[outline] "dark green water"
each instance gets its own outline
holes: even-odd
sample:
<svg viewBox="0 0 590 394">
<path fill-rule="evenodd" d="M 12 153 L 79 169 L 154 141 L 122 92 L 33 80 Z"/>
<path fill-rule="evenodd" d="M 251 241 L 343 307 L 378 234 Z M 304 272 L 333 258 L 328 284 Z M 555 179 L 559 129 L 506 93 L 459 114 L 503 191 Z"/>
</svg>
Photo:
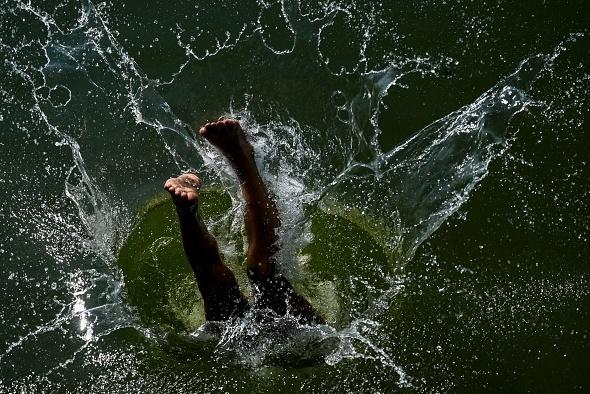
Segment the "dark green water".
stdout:
<svg viewBox="0 0 590 394">
<path fill-rule="evenodd" d="M 590 388 L 590 257 L 589 10 L 586 1 L 384 1 L 182 1 L 116 2 L 0 0 L 0 218 L 0 391 L 5 392 L 473 392 L 584 392 Z M 185 169 L 198 170 L 205 182 L 225 186 L 233 198 L 233 211 L 216 219 L 225 258 L 240 260 L 241 201 L 230 173 L 217 153 L 194 137 L 191 128 L 222 115 L 238 116 L 250 132 L 264 177 L 279 200 L 283 220 L 281 266 L 292 281 L 324 288 L 336 300 L 330 325 L 298 328 L 287 319 L 266 323 L 245 320 L 188 332 L 147 325 L 128 301 L 124 278 L 116 263 L 117 252 L 132 226 L 136 210 L 160 190 L 165 179 Z M 320 236 L 318 213 L 333 209 L 368 228 L 364 237 L 324 219 L 339 237 Z M 366 237 L 379 245 L 374 251 Z"/>
</svg>

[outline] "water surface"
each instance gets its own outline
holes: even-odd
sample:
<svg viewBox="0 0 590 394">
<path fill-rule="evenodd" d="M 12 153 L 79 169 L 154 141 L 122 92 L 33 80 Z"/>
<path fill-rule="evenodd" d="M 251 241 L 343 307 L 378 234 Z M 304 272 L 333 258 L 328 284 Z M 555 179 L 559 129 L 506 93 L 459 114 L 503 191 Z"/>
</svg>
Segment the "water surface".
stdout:
<svg viewBox="0 0 590 394">
<path fill-rule="evenodd" d="M 5 392 L 295 392 L 582 391 L 588 387 L 590 309 L 588 124 L 589 120 L 588 5 L 580 0 L 528 4 L 503 1 L 459 2 L 283 1 L 150 2 L 28 1 L 0 1 L 0 193 L 1 199 L 0 264 L 0 385 Z M 296 284 L 329 294 L 332 317 L 326 326 L 298 327 L 291 320 L 261 321 L 251 316 L 227 325 L 212 325 L 185 332 L 147 325 L 127 298 L 124 278 L 116 263 L 117 252 L 131 229 L 137 209 L 159 192 L 165 179 L 184 170 L 197 170 L 207 183 L 225 186 L 232 198 L 232 211 L 216 218 L 225 258 L 239 261 L 242 203 L 232 175 L 217 153 L 194 136 L 193 128 L 220 115 L 237 116 L 249 131 L 264 178 L 277 197 L 283 217 L 281 268 Z M 367 243 L 341 228 L 336 238 L 321 238 L 314 225 L 318 212 L 334 212 L 366 228 Z"/>
</svg>

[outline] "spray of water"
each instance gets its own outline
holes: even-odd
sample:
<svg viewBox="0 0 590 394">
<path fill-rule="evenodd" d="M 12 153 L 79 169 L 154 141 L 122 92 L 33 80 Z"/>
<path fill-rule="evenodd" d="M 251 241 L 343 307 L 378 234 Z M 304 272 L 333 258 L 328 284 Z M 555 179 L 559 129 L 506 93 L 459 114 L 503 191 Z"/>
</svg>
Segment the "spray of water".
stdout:
<svg viewBox="0 0 590 394">
<path fill-rule="evenodd" d="M 190 66 L 259 40 L 278 59 L 292 61 L 304 50 L 316 51 L 317 73 L 339 86 L 328 97 L 335 121 L 324 129 L 300 121 L 281 106 L 269 103 L 264 111 L 259 110 L 260 99 L 234 97 L 225 107 L 226 115 L 239 117 L 251 136 L 263 177 L 277 198 L 282 215 L 280 264 L 292 280 L 314 285 L 303 251 L 314 239 L 310 209 L 339 216 L 363 229 L 387 258 L 370 262 L 373 275 L 365 275 L 361 269 L 349 279 L 335 278 L 321 283 L 334 297 L 332 308 L 344 308 L 335 326 L 301 327 L 288 317 L 280 319 L 263 318 L 257 310 L 240 320 L 223 325 L 208 324 L 184 337 L 185 341 L 214 340 L 214 354 L 252 367 L 270 363 L 306 363 L 321 360 L 332 365 L 348 359 L 361 358 L 377 360 L 394 371 L 402 385 L 411 381 L 386 351 L 373 344 L 371 337 L 379 325 L 379 314 L 386 310 L 403 287 L 403 268 L 423 242 L 466 201 L 478 183 L 486 176 L 490 163 L 505 153 L 514 134 L 510 126 L 512 118 L 538 103 L 529 98 L 529 89 L 580 36 L 570 36 L 550 54 L 531 56 L 474 101 L 423 128 L 390 151 L 382 152 L 378 140 L 383 131 L 378 127 L 384 96 L 408 74 L 435 74 L 449 59 L 387 57 L 372 65 L 366 53 L 371 43 L 372 24 L 353 40 L 358 53 L 343 60 L 330 53 L 331 29 L 336 25 L 351 25 L 354 11 L 346 7 L 328 6 L 316 16 L 288 3 L 262 3 L 257 19 L 223 35 L 211 48 L 199 52 L 183 26 L 177 29 L 177 43 L 186 56 L 169 78 L 154 79 L 147 76 L 119 42 L 103 10 L 90 2 L 81 2 L 77 19 L 64 23 L 27 2 L 17 1 L 10 9 L 15 16 L 29 18 L 39 27 L 38 35 L 15 42 L 1 41 L 5 73 L 21 81 L 29 96 L 23 105 L 30 110 L 30 125 L 13 123 L 20 132 L 47 145 L 47 173 L 58 184 L 54 193 L 62 193 L 69 199 L 69 213 L 59 212 L 59 205 L 48 203 L 43 220 L 30 212 L 36 201 L 19 200 L 25 213 L 20 223 L 42 243 L 56 263 L 63 264 L 64 296 L 55 316 L 8 344 L 0 359 L 10 356 L 32 339 L 68 328 L 74 322 L 77 340 L 69 357 L 48 370 L 47 375 L 73 361 L 86 346 L 122 327 L 134 327 L 148 338 L 163 339 L 151 327 L 143 327 L 125 301 L 123 284 L 114 263 L 118 247 L 132 225 L 132 214 L 169 174 L 191 168 L 205 174 L 210 181 L 228 187 L 234 206 L 221 220 L 231 232 L 240 233 L 242 203 L 232 175 L 217 153 L 194 138 L 187 120 L 181 120 L 161 93 L 181 80 Z M 278 36 L 268 32 L 275 17 L 286 22 Z M 22 55 L 33 48 L 42 55 L 37 58 Z M 323 270 L 337 269 L 344 262 L 334 261 Z M 349 83 L 346 75 L 357 75 L 361 82 Z M 354 301 L 344 293 L 353 287 Z M 4 86 L 1 95 L 12 96 Z"/>
</svg>

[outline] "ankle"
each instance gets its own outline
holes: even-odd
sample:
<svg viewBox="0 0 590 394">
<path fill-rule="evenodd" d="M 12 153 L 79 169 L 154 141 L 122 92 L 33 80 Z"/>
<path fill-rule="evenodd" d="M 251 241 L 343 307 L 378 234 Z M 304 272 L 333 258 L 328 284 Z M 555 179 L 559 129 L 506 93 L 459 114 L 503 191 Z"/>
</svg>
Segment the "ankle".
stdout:
<svg viewBox="0 0 590 394">
<path fill-rule="evenodd" d="M 198 210 L 198 203 L 197 205 L 196 203 L 191 205 L 177 204 L 175 206 L 178 216 L 182 218 L 193 217 L 197 214 Z"/>
</svg>

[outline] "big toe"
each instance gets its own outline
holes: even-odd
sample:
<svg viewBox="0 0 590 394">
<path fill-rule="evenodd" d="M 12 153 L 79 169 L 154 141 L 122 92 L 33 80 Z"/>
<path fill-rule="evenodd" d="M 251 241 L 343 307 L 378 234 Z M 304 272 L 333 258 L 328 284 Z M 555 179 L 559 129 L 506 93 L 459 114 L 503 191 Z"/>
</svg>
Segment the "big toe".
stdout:
<svg viewBox="0 0 590 394">
<path fill-rule="evenodd" d="M 234 119 L 225 119 L 223 122 L 226 127 L 233 127 L 231 128 L 239 127 L 240 125 L 238 120 Z"/>
</svg>

